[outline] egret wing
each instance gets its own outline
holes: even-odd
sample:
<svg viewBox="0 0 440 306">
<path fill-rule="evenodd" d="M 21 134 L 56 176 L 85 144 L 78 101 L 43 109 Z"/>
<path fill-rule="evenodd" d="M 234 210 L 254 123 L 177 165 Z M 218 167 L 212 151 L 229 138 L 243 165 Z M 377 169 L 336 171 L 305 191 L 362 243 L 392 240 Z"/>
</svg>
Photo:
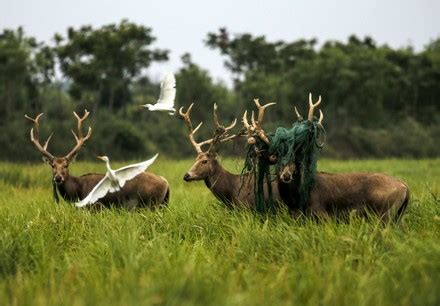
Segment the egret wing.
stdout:
<svg viewBox="0 0 440 306">
<path fill-rule="evenodd" d="M 98 182 L 98 183 L 84 199 L 79 202 L 75 203 L 76 207 L 82 207 L 94 203 L 105 196 L 109 191 L 112 185 L 110 179 L 107 174 L 106 174 L 102 180 Z"/>
<path fill-rule="evenodd" d="M 118 179 L 121 188 L 125 185 L 126 181 L 127 181 L 144 172 L 148 167 L 152 165 L 158 156 L 158 154 L 154 155 L 151 159 L 138 163 L 123 167 L 115 171 L 115 174 Z"/>
<path fill-rule="evenodd" d="M 176 94 L 176 82 L 174 74 L 170 73 L 169 73 L 164 79 L 162 83 L 161 84 L 161 88 L 159 100 L 156 102 L 164 105 L 171 108 L 174 106 L 174 102 Z"/>
</svg>

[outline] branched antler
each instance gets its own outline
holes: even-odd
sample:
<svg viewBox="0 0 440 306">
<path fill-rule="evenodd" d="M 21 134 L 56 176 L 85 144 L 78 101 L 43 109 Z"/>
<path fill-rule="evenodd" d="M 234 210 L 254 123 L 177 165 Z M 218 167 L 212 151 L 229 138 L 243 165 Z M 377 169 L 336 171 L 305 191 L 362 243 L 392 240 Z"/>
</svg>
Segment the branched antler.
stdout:
<svg viewBox="0 0 440 306">
<path fill-rule="evenodd" d="M 179 111 L 180 118 L 183 119 L 187 126 L 189 131 L 189 137 L 190 141 L 198 154 L 203 152 L 202 147 L 205 145 L 210 144 L 208 151 L 212 150 L 214 146 L 220 142 L 225 142 L 232 139 L 236 137 L 236 135 L 228 135 L 228 133 L 236 124 L 236 120 L 235 118 L 229 126 L 225 127 L 219 123 L 217 111 L 217 106 L 218 105 L 214 104 L 213 111 L 213 118 L 215 129 L 214 137 L 210 139 L 200 142 L 196 142 L 194 138 L 195 133 L 201 126 L 203 122 L 202 122 L 194 129 L 190 118 L 190 114 L 194 104 L 193 102 L 185 113 L 182 106 Z"/>
<path fill-rule="evenodd" d="M 314 113 L 316 107 L 320 105 L 321 101 L 321 96 L 319 96 L 318 101 L 315 103 L 313 103 L 312 99 L 312 95 L 313 94 L 309 93 L 309 106 L 308 119 L 311 123 L 313 121 Z M 301 120 L 302 122 L 303 118 L 300 114 L 295 105 L 294 109 L 297 117 L 300 122 Z M 318 124 L 322 125 L 323 118 L 324 118 L 323 114 L 321 110 L 319 110 L 320 116 L 319 114 Z"/>
<path fill-rule="evenodd" d="M 188 108 L 186 112 L 183 111 L 183 107 L 180 108 L 179 111 L 180 118 L 183 119 L 189 130 L 189 138 L 191 143 L 195 149 L 197 153 L 202 153 L 202 151 L 201 147 L 209 142 L 204 141 L 206 142 L 197 143 L 194 138 L 194 135 L 204 122 L 200 122 L 198 126 L 194 129 L 190 118 L 191 111 L 194 104 L 193 102 Z"/>
<path fill-rule="evenodd" d="M 220 124 L 218 119 L 217 108 L 218 108 L 216 103 L 214 103 L 213 110 L 213 118 L 214 124 L 216 129 L 210 146 L 208 150 L 208 152 L 214 149 L 215 145 L 216 145 L 221 142 L 225 142 L 233 139 L 237 136 L 235 135 L 228 135 L 228 132 L 236 125 L 237 121 L 236 117 L 234 119 L 229 126 L 226 127 Z"/>
<path fill-rule="evenodd" d="M 313 117 L 315 108 L 321 103 L 321 96 L 319 96 L 318 101 L 315 103 L 313 103 L 312 99 L 312 95 L 313 94 L 309 93 L 309 106 L 308 119 L 311 123 L 313 121 Z"/>
<path fill-rule="evenodd" d="M 263 121 L 266 108 L 268 107 L 276 104 L 276 102 L 266 103 L 268 104 L 262 105 L 260 104 L 259 99 L 254 99 L 254 101 L 258 109 L 258 119 L 255 123 L 255 126 L 260 129 L 261 129 L 261 125 Z"/>
<path fill-rule="evenodd" d="M 44 156 L 50 160 L 54 160 L 54 156 L 50 153 L 47 150 L 48 144 L 53 134 L 52 132 L 46 141 L 42 146 L 39 139 L 39 120 L 43 114 L 44 113 L 41 113 L 34 118 L 33 118 L 25 114 L 25 118 L 33 122 L 33 126 L 30 131 L 30 138 L 36 147 Z"/>
<path fill-rule="evenodd" d="M 78 122 L 77 129 L 78 129 L 77 134 L 72 130 L 72 134 L 74 135 L 76 142 L 75 147 L 64 157 L 70 161 L 71 161 L 78 152 L 79 150 L 90 137 L 92 132 L 91 126 L 89 127 L 87 135 L 84 137 L 81 130 L 83 121 L 88 117 L 89 113 L 86 109 L 83 117 L 79 117 L 76 112 L 72 112 L 76 118 Z M 33 122 L 33 127 L 30 132 L 30 136 L 31 140 L 39 151 L 47 158 L 50 160 L 52 160 L 56 157 L 47 151 L 48 144 L 53 134 L 52 132 L 46 141 L 42 146 L 39 140 L 39 120 L 44 113 L 40 113 L 36 118 L 29 117 L 28 115 L 25 115 L 25 118 Z"/>
<path fill-rule="evenodd" d="M 75 157 L 79 150 L 90 137 L 91 137 L 92 131 L 91 127 L 88 128 L 88 131 L 85 137 L 83 136 L 82 131 L 82 124 L 84 120 L 88 117 L 90 113 L 86 110 L 84 111 L 84 115 L 85 116 L 81 117 L 75 112 L 73 112 L 73 113 L 77 120 L 77 133 L 75 133 L 72 129 L 71 131 L 76 141 L 76 145 L 75 146 L 65 157 L 66 159 L 71 160 Z"/>
<path fill-rule="evenodd" d="M 253 99 L 258 109 L 258 120 L 255 120 L 254 112 L 251 113 L 251 126 L 248 122 L 247 117 L 247 112 L 246 110 L 243 116 L 242 121 L 248 133 L 248 143 L 251 144 L 255 143 L 255 136 L 257 136 L 267 144 L 271 144 L 269 140 L 261 126 L 263 121 L 266 108 L 277 103 L 273 102 L 263 105 L 260 104 L 259 99 Z"/>
</svg>

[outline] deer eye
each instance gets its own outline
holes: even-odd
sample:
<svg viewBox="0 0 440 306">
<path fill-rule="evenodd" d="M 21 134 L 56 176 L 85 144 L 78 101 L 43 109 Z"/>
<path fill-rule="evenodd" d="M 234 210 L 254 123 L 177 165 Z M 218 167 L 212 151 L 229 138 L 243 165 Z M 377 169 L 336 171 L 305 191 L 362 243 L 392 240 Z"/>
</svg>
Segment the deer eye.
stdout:
<svg viewBox="0 0 440 306">
<path fill-rule="evenodd" d="M 202 164 L 207 164 L 208 160 L 204 160 L 203 159 Z"/>
</svg>

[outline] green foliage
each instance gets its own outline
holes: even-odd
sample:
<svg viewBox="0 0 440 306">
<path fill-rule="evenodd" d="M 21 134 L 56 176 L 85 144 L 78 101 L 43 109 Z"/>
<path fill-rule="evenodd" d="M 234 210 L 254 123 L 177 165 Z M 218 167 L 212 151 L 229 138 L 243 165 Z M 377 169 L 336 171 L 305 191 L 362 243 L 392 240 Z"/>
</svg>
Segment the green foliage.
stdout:
<svg viewBox="0 0 440 306">
<path fill-rule="evenodd" d="M 233 97 L 224 85 L 214 83 L 207 70 L 203 69 L 193 62 L 189 53 L 182 56 L 183 67 L 176 73 L 177 92 L 176 101 L 186 109 L 191 103 L 195 103 L 194 110 L 192 113 L 192 118 L 194 122 L 204 121 L 204 127 L 201 132 L 201 135 L 211 136 L 213 132 L 212 118 L 213 104 L 218 103 L 221 112 L 230 115 L 221 116 L 221 120 L 232 121 L 234 112 Z"/>
<path fill-rule="evenodd" d="M 264 36 L 252 37 L 252 35 L 247 33 L 238 35 L 232 39 L 226 28 L 220 28 L 218 34 L 214 33 L 208 33 L 205 43 L 211 48 L 218 48 L 222 54 L 230 57 L 225 63 L 226 67 L 238 76 L 247 72 L 278 73 L 288 67 L 294 66 L 298 60 L 307 59 L 314 56 L 313 49 L 317 41 L 313 39 L 309 41 L 305 40 L 301 40 L 291 43 L 286 43 L 282 41 L 278 41 L 273 43 L 268 43 Z"/>
<path fill-rule="evenodd" d="M 339 223 L 334 221 L 316 222 L 303 218 L 294 220 L 285 212 L 261 220 L 248 211 L 230 211 L 218 202 L 202 182 L 184 183 L 181 178 L 191 165 L 191 160 L 165 160 L 160 157 L 151 170 L 166 177 L 171 183 L 171 201 L 168 208 L 153 211 L 145 210 L 130 212 L 115 209 L 97 212 L 75 209 L 63 201 L 56 207 L 52 200 L 50 179 L 51 171 L 47 165 L 12 164 L 0 163 L 0 220 L 2 227 L 0 234 L 0 301 L 9 305 L 147 305 L 151 304 L 184 305 L 415 305 L 438 305 L 440 301 L 440 250 L 438 239 L 440 232 L 440 207 L 432 195 L 439 195 L 440 160 L 402 160 L 338 161 L 320 160 L 318 169 L 333 172 L 358 171 L 381 171 L 405 180 L 411 188 L 412 200 L 403 220 L 398 224 L 381 225 L 376 218 L 368 221 L 352 217 L 349 223 Z M 104 172 L 103 163 L 79 163 L 71 165 L 71 172 L 77 175 L 88 172 Z M 235 172 L 240 171 L 232 160 L 224 160 L 228 170 Z M 5 172 L 11 179 L 16 174 L 14 180 L 3 180 Z"/>
<path fill-rule="evenodd" d="M 54 71 L 54 61 L 52 51 L 41 43 L 37 42 L 34 38 L 25 36 L 23 29 L 21 27 L 16 30 L 11 30 L 5 29 L 0 35 L 0 119 L 4 121 L 17 117 L 17 112 L 21 112 L 38 109 L 41 105 L 40 96 L 40 86 L 52 79 Z"/>
<path fill-rule="evenodd" d="M 55 51 L 60 61 L 60 67 L 65 76 L 72 80 L 70 92 L 75 99 L 82 99 L 84 92 L 91 92 L 97 95 L 99 103 L 107 107 L 111 110 L 114 108 L 119 109 L 131 101 L 131 94 L 129 86 L 133 78 L 137 76 L 154 61 L 163 61 L 168 59 L 168 50 L 151 49 L 150 45 L 155 41 L 151 28 L 131 23 L 123 19 L 118 25 L 114 24 L 106 25 L 94 30 L 91 26 L 84 26 L 77 30 L 68 27 L 66 39 L 58 34 L 54 35 L 57 45 Z"/>
<path fill-rule="evenodd" d="M 218 33 L 209 33 L 206 43 L 209 47 L 219 50 L 222 55 L 226 57 L 225 65 L 235 76 L 235 91 L 239 100 L 250 104 L 253 98 L 258 97 L 266 100 L 278 102 L 277 106 L 269 112 L 265 123 L 268 130 L 274 131 L 276 126 L 289 126 L 293 119 L 293 105 L 304 111 L 307 106 L 304 102 L 308 92 L 323 95 L 323 109 L 330 147 L 334 149 L 326 153 L 332 156 L 340 155 L 349 156 L 420 156 L 433 153 L 429 144 L 424 141 L 438 127 L 440 110 L 439 95 L 440 73 L 438 41 L 434 41 L 422 52 L 416 53 L 410 48 L 394 50 L 385 45 L 379 47 L 369 36 L 362 40 L 354 36 L 349 37 L 346 43 L 331 41 L 325 42 L 321 48 L 316 48 L 316 41 L 268 42 L 263 36 L 253 37 L 248 34 L 231 35 L 226 29 L 220 29 Z M 408 136 L 414 139 L 412 150 L 403 149 L 394 137 L 385 149 L 382 145 L 381 133 L 398 135 L 401 130 L 410 131 Z M 424 135 L 418 140 L 412 137 L 414 130 L 406 127 L 409 120 L 424 127 Z M 369 138 L 363 132 L 375 134 L 379 137 Z M 352 147 L 355 142 L 357 149 L 344 151 L 346 147 Z"/>
<path fill-rule="evenodd" d="M 362 39 L 352 36 L 345 42 L 328 41 L 318 47 L 316 40 L 279 41 L 270 42 L 263 36 L 255 37 L 249 34 L 232 35 L 224 28 L 217 33 L 209 33 L 206 42 L 208 47 L 219 50 L 234 77 L 234 86 L 232 90 L 212 79 L 208 72 L 193 61 L 188 53 L 182 56 L 183 66 L 176 72 L 177 84 L 177 106 L 188 106 L 195 101 L 193 116 L 194 123 L 205 122 L 196 137 L 203 140 L 212 136 L 212 104 L 218 103 L 221 120 L 226 124 L 234 118 L 240 118 L 246 108 L 253 107 L 253 98 L 277 102 L 277 106 L 267 112 L 265 123 L 266 131 L 275 131 L 276 126 L 290 127 L 294 120 L 293 105 L 304 111 L 307 106 L 305 102 L 308 92 L 322 95 L 328 143 L 323 155 L 335 157 L 380 157 L 391 156 L 416 157 L 439 156 L 440 149 L 433 140 L 438 134 L 440 108 L 440 51 L 438 39 L 430 42 L 422 52 L 415 52 L 410 48 L 396 49 L 378 45 L 369 37 Z M 0 136 L 0 159 L 27 160 L 38 157 L 28 139 L 29 124 L 22 118 L 25 113 L 33 116 L 41 112 L 45 113 L 42 125 L 43 135 L 55 130 L 55 135 L 50 145 L 51 150 L 64 154 L 71 146 L 72 111 L 82 112 L 85 108 L 91 111 L 91 124 L 94 129 L 93 137 L 81 156 L 91 159 L 96 151 L 108 150 L 108 154 L 120 159 L 136 158 L 157 150 L 170 156 L 188 156 L 194 154 L 188 142 L 186 127 L 176 119 L 160 114 L 141 111 L 138 105 L 155 102 L 159 94 L 159 84 L 145 76 L 145 70 L 154 62 L 167 60 L 168 50 L 151 47 L 155 39 L 150 28 L 124 20 L 119 23 L 95 28 L 85 26 L 77 29 L 69 28 L 65 36 L 55 34 L 56 46 L 45 45 L 26 35 L 21 28 L 0 32 L 0 116 L 3 132 Z M 224 145 L 221 149 L 222 154 L 244 154 L 244 146 L 240 142 L 233 148 Z M 62 80 L 55 80 L 54 76 L 57 65 L 62 73 Z M 115 123 L 120 133 L 110 127 L 110 123 Z M 95 142 L 104 146 L 92 148 Z"/>
</svg>

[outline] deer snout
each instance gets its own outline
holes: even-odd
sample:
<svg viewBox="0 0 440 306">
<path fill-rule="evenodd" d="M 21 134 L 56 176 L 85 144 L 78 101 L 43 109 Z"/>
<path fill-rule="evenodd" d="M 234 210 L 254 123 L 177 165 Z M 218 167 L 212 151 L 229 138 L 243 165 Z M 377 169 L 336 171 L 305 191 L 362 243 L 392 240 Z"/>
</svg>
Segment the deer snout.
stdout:
<svg viewBox="0 0 440 306">
<path fill-rule="evenodd" d="M 281 173 L 280 178 L 282 182 L 286 183 L 290 183 L 292 180 L 292 174 L 290 172 L 286 171 L 285 171 Z"/>
<path fill-rule="evenodd" d="M 64 178 L 60 175 L 55 175 L 54 178 L 55 183 L 56 183 L 58 184 L 63 182 L 64 180 Z"/>
<path fill-rule="evenodd" d="M 188 172 L 184 174 L 183 179 L 183 180 L 187 182 L 191 180 L 191 176 Z"/>
<path fill-rule="evenodd" d="M 285 183 L 290 183 L 292 179 L 291 176 L 292 175 L 283 175 L 282 177 L 281 175 L 281 180 Z"/>
</svg>

